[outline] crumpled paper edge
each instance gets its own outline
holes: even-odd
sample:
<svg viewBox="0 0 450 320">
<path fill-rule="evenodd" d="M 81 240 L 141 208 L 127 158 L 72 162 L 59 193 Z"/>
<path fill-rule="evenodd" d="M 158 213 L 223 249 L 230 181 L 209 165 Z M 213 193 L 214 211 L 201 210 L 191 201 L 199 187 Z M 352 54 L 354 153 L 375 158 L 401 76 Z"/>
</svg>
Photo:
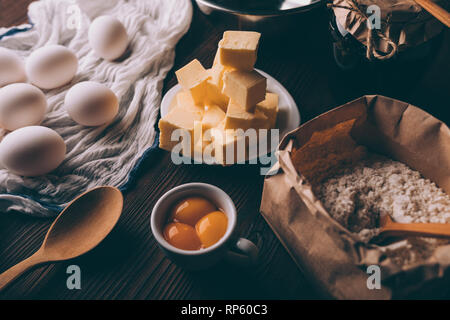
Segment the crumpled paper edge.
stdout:
<svg viewBox="0 0 450 320">
<path fill-rule="evenodd" d="M 284 137 L 279 146 L 279 161 L 275 166 L 281 167 L 277 175 L 266 177 L 260 210 L 263 216 L 301 270 L 311 274 L 320 288 L 334 298 L 345 299 L 392 299 L 394 289 L 396 295 L 406 294 L 430 280 L 441 278 L 450 265 L 450 246 L 439 246 L 424 263 L 403 268 L 395 267 L 388 257 L 386 260 L 383 254 L 384 247 L 360 242 L 357 236 L 348 231 L 331 218 L 312 192 L 312 188 L 303 176 L 298 174 L 292 163 L 290 156 L 294 141 L 299 137 L 304 143 L 308 141 L 314 130 L 323 130 L 345 120 L 357 118 L 354 128 L 368 119 L 377 122 L 376 116 L 377 112 L 383 112 L 387 110 L 377 110 L 381 105 L 388 109 L 393 109 L 397 112 L 383 130 L 388 130 L 397 141 L 402 139 L 404 121 L 410 121 L 412 115 L 416 115 L 424 129 L 423 134 L 416 137 L 419 141 L 431 134 L 446 137 L 450 142 L 450 131 L 447 126 L 424 111 L 407 103 L 377 95 L 370 95 L 355 100 L 312 119 Z M 328 270 L 320 266 L 320 262 L 323 257 L 311 255 L 311 250 L 315 251 L 314 241 L 328 241 L 331 234 L 336 243 L 331 242 L 334 254 L 340 256 L 341 260 L 337 261 L 338 270 Z M 372 264 L 380 265 L 383 274 L 388 275 L 384 279 L 392 288 L 383 285 L 381 290 L 369 290 L 365 287 L 354 285 L 359 281 L 365 285 L 368 276 L 360 267 Z M 295 235 L 299 230 L 291 230 L 290 224 L 300 214 L 305 220 L 313 224 L 315 229 L 319 223 L 322 238 L 307 242 Z M 448 193 L 450 189 L 450 161 L 448 161 L 448 178 L 440 177 L 440 184 Z M 299 136 L 298 132 L 308 126 L 308 134 Z M 443 143 L 440 152 L 445 154 L 449 144 Z M 423 281 L 419 284 L 414 283 L 413 279 L 417 280 L 418 275 Z M 287 217 L 278 213 L 287 211 Z M 285 228 L 282 223 L 288 222 L 289 227 Z M 296 203 L 295 208 L 290 207 L 292 203 Z M 296 248 L 289 243 L 297 243 Z M 288 190 L 288 197 L 283 193 Z M 338 117 L 339 121 L 332 121 Z M 412 143 L 409 147 L 416 147 Z M 284 206 L 289 203 L 288 209 Z"/>
</svg>

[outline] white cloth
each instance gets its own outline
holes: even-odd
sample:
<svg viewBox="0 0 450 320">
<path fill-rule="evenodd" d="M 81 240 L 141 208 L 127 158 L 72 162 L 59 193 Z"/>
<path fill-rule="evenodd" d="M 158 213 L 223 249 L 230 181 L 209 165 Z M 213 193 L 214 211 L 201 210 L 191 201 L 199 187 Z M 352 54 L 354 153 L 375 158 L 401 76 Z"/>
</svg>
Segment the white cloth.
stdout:
<svg viewBox="0 0 450 320">
<path fill-rule="evenodd" d="M 127 181 L 130 172 L 135 166 L 146 149 L 153 145 L 156 135 L 154 128 L 158 115 L 164 78 L 173 65 L 175 45 L 188 29 L 192 18 L 192 5 L 190 0 L 117 0 L 113 1 L 71 0 L 44 0 L 30 4 L 29 17 L 33 26 L 31 30 L 3 38 L 0 42 L 0 46 L 12 49 L 25 59 L 34 49 L 51 44 L 60 44 L 69 48 L 77 55 L 79 62 L 78 72 L 74 80 L 66 86 L 45 92 L 49 105 L 43 125 L 56 130 L 64 139 L 67 146 L 66 158 L 59 168 L 46 176 L 31 178 L 17 176 L 4 169 L 0 170 L 0 212 L 15 211 L 42 217 L 55 215 L 59 209 L 76 196 L 87 189 L 100 185 L 123 186 Z M 120 111 L 114 122 L 107 127 L 90 128 L 78 125 L 68 117 L 63 105 L 66 92 L 73 84 L 86 80 L 96 81 L 104 84 L 114 91 L 120 101 Z M 117 18 L 124 24 L 130 39 L 131 55 L 120 62 L 109 62 L 97 57 L 91 49 L 87 39 L 89 24 L 92 19 L 100 15 L 111 15 Z M 9 30 L 0 27 L 0 35 Z"/>
</svg>

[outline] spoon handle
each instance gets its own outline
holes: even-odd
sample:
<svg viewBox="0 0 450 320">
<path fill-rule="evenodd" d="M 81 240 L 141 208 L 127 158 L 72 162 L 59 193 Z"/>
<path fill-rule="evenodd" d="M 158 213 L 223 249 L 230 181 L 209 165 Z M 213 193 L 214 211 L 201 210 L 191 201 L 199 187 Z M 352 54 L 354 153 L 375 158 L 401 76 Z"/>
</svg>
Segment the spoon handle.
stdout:
<svg viewBox="0 0 450 320">
<path fill-rule="evenodd" d="M 43 256 L 39 250 L 31 256 L 19 263 L 4 272 L 0 276 L 0 292 L 4 289 L 11 283 L 21 275 L 28 270 L 33 267 L 44 262 Z"/>
<path fill-rule="evenodd" d="M 448 27 L 450 27 L 450 13 L 445 9 L 441 6 L 431 0 L 415 0 L 416 4 L 417 3 L 437 19 Z"/>
<path fill-rule="evenodd" d="M 391 223 L 381 228 L 381 233 L 392 235 L 401 236 L 423 236 L 446 237 L 450 237 L 450 224 L 440 223 Z"/>
</svg>

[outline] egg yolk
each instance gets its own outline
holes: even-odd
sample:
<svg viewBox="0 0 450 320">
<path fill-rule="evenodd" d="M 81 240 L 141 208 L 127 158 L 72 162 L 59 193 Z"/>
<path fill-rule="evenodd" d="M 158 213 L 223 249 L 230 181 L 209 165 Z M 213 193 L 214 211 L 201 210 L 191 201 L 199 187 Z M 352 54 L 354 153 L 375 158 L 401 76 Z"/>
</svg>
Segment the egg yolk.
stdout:
<svg viewBox="0 0 450 320">
<path fill-rule="evenodd" d="M 178 222 L 184 223 L 194 227 L 201 218 L 207 214 L 217 210 L 217 208 L 209 201 L 203 198 L 199 197 L 189 197 L 178 202 L 174 207 L 172 211 L 172 217 L 173 221 Z"/>
<path fill-rule="evenodd" d="M 220 211 L 215 211 L 206 215 L 198 221 L 195 227 L 199 238 L 204 247 L 208 247 L 213 245 L 224 235 L 227 229 L 228 220 L 226 215 Z"/>
<path fill-rule="evenodd" d="M 174 222 L 176 223 L 170 223 L 165 227 L 164 232 L 164 236 L 167 241 L 172 245 L 177 248 L 185 250 L 196 250 L 200 249 L 202 245 L 198 236 L 195 230 L 192 226 L 182 223 Z"/>
</svg>

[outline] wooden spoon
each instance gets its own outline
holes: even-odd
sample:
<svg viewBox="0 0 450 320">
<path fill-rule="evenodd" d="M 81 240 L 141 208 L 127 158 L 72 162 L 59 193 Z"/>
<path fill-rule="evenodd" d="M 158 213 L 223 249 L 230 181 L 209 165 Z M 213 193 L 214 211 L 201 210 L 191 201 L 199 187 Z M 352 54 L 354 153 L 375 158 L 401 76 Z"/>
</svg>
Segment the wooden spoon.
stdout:
<svg viewBox="0 0 450 320">
<path fill-rule="evenodd" d="M 427 11 L 437 19 L 448 27 L 450 27 L 450 13 L 440 6 L 433 1 L 431 0 L 415 0 L 415 2 L 421 6 L 421 7 Z"/>
<path fill-rule="evenodd" d="M 98 245 L 110 232 L 114 227 L 119 219 L 123 206 L 123 198 L 122 194 L 118 189 L 113 187 L 104 186 L 92 189 L 82 194 L 73 200 L 58 216 L 50 227 L 40 249 L 31 256 L 0 275 L 0 291 L 26 271 L 35 266 L 47 263 L 72 259 L 77 257 L 89 251 Z"/>
<path fill-rule="evenodd" d="M 391 219 L 389 215 L 383 215 L 380 220 L 381 228 L 379 236 L 400 236 L 398 237 L 407 236 L 421 236 L 444 237 L 450 237 L 450 224 L 446 223 L 399 223 L 395 222 Z"/>
</svg>

